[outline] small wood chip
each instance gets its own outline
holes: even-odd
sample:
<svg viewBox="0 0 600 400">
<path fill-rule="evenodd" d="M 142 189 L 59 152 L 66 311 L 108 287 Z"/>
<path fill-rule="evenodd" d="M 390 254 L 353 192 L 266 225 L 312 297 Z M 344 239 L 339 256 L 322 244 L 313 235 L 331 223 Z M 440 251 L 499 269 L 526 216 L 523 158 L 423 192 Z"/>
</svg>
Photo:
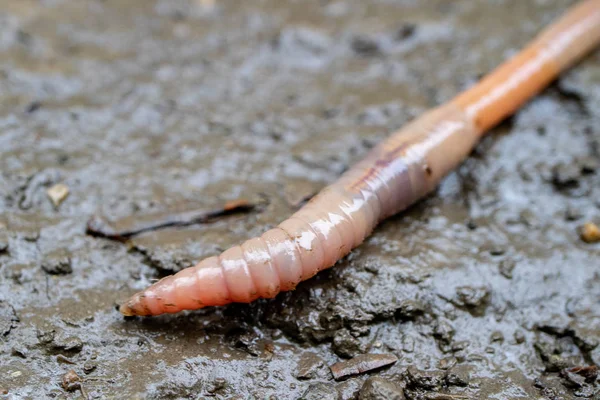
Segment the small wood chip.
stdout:
<svg viewBox="0 0 600 400">
<path fill-rule="evenodd" d="M 600 242 L 600 228 L 594 222 L 589 222 L 584 224 L 581 228 L 580 232 L 580 236 L 583 241 L 587 243 L 593 243 Z"/>
<path fill-rule="evenodd" d="M 398 359 L 394 354 L 366 354 L 364 355 L 360 355 L 349 360 L 337 363 L 331 366 L 330 369 L 335 379 L 339 380 L 348 376 L 360 374 L 396 363 Z"/>
<path fill-rule="evenodd" d="M 48 196 L 52 202 L 55 207 L 58 207 L 65 200 L 69 193 L 69 187 L 63 183 L 59 183 L 52 186 L 46 192 Z"/>
</svg>

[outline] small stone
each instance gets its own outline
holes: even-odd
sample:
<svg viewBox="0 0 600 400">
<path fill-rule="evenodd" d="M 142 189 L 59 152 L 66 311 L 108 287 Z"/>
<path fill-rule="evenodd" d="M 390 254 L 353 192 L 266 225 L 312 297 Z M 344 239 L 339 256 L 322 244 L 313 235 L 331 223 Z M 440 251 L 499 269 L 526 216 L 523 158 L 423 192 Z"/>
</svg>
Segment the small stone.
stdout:
<svg viewBox="0 0 600 400">
<path fill-rule="evenodd" d="M 572 188 L 578 186 L 581 172 L 579 167 L 571 163 L 567 164 L 559 164 L 553 168 L 553 174 L 552 181 L 554 185 L 557 189 L 563 189 Z"/>
<path fill-rule="evenodd" d="M 470 381 L 470 377 L 469 366 L 465 365 L 455 366 L 446 374 L 445 381 L 448 386 L 455 386 L 464 387 L 468 386 Z"/>
<path fill-rule="evenodd" d="M 9 248 L 8 235 L 6 228 L 1 222 L 0 225 L 0 254 L 7 252 Z"/>
<path fill-rule="evenodd" d="M 446 343 L 450 343 L 454 335 L 455 331 L 451 324 L 446 321 L 442 320 L 435 325 L 434 330 L 433 336 Z"/>
<path fill-rule="evenodd" d="M 499 271 L 501 275 L 508 279 L 512 279 L 513 275 L 513 272 L 516 266 L 516 262 L 513 260 L 507 259 L 500 261 L 499 267 Z"/>
<path fill-rule="evenodd" d="M 489 253 L 490 251 L 490 255 L 495 256 L 500 256 L 502 255 L 507 251 L 503 248 L 498 246 L 493 246 L 495 247 L 490 248 Z"/>
<path fill-rule="evenodd" d="M 252 356 L 258 356 L 261 351 L 260 347 L 258 343 L 258 338 L 255 334 L 246 332 L 235 336 L 233 342 L 235 347 L 244 351 Z"/>
<path fill-rule="evenodd" d="M 587 243 L 593 243 L 600 242 L 600 228 L 596 224 L 592 222 L 588 222 L 583 225 L 580 229 L 580 236 L 583 241 Z"/>
<path fill-rule="evenodd" d="M 395 312 L 395 317 L 404 320 L 412 320 L 417 316 L 422 314 L 425 308 L 423 304 L 417 301 L 408 299 L 401 302 L 399 308 Z"/>
<path fill-rule="evenodd" d="M 410 353 L 414 352 L 415 342 L 414 338 L 410 336 L 405 334 L 402 338 L 402 348 L 405 352 Z"/>
<path fill-rule="evenodd" d="M 467 221 L 466 225 L 469 230 L 476 230 L 478 227 L 477 223 L 473 220 L 471 220 L 471 219 Z"/>
<path fill-rule="evenodd" d="M 302 355 L 297 365 L 296 370 L 295 377 L 298 379 L 310 379 L 315 378 L 317 371 L 324 365 L 324 361 L 318 356 L 314 353 L 308 352 Z"/>
<path fill-rule="evenodd" d="M 399 41 L 408 39 L 409 38 L 414 35 L 415 32 L 417 27 L 415 24 L 410 23 L 406 23 L 401 26 L 397 31 L 395 35 L 395 39 Z"/>
<path fill-rule="evenodd" d="M 68 372 L 64 374 L 61 381 L 61 385 L 65 391 L 72 392 L 81 388 L 81 378 L 73 370 L 69 370 Z"/>
<path fill-rule="evenodd" d="M 56 350 L 67 353 L 79 353 L 83 348 L 84 343 L 77 337 L 70 336 L 64 337 L 60 334 L 54 338 L 53 348 Z"/>
<path fill-rule="evenodd" d="M 22 233 L 21 236 L 25 241 L 31 242 L 35 242 L 39 240 L 40 234 L 39 230 L 35 229 L 30 229 Z"/>
<path fill-rule="evenodd" d="M 514 338 L 517 344 L 520 344 L 524 343 L 526 339 L 524 334 L 522 331 L 518 330 L 514 332 Z"/>
<path fill-rule="evenodd" d="M 22 357 L 20 358 L 26 359 L 29 353 L 28 349 L 27 348 L 20 345 L 16 345 L 18 346 L 13 347 L 11 354 L 15 356 Z"/>
<path fill-rule="evenodd" d="M 372 377 L 367 379 L 360 390 L 358 398 L 361 400 L 404 400 L 405 398 L 403 388 L 382 378 L 376 377 Z"/>
<path fill-rule="evenodd" d="M 454 352 L 459 352 L 464 350 L 469 347 L 470 343 L 467 341 L 456 341 L 458 342 L 454 342 L 451 349 Z"/>
<path fill-rule="evenodd" d="M 47 345 L 53 342 L 56 336 L 56 330 L 52 328 L 43 328 L 45 329 L 38 330 L 37 333 L 37 337 L 39 344 L 43 345 Z"/>
<path fill-rule="evenodd" d="M 363 36 L 356 36 L 352 41 L 351 46 L 354 52 L 362 56 L 372 56 L 376 55 L 380 53 L 380 48 L 376 41 L 370 38 Z"/>
<path fill-rule="evenodd" d="M 0 300 L 0 337 L 6 336 L 10 333 L 12 329 L 16 328 L 19 318 L 16 313 L 15 309 L 8 303 Z"/>
<path fill-rule="evenodd" d="M 88 374 L 92 372 L 97 368 L 97 364 L 95 361 L 89 360 L 85 362 L 83 366 L 83 370 L 85 374 Z"/>
<path fill-rule="evenodd" d="M 564 359 L 558 355 L 552 354 L 548 359 L 545 364 L 546 364 L 546 371 L 551 372 L 557 372 L 561 370 L 565 369 L 570 366 L 569 365 L 568 361 Z"/>
<path fill-rule="evenodd" d="M 54 254 L 49 255 L 42 263 L 42 269 L 47 273 L 51 275 L 67 275 L 73 273 L 71 262 L 71 258 L 65 251 L 61 251 Z"/>
<path fill-rule="evenodd" d="M 575 221 L 580 219 L 583 217 L 583 213 L 581 209 L 571 206 L 566 209 L 565 214 L 565 219 L 568 221 Z"/>
<path fill-rule="evenodd" d="M 213 395 L 222 391 L 227 388 L 227 382 L 224 378 L 218 377 L 211 381 L 207 386 L 207 392 L 211 393 Z"/>
<path fill-rule="evenodd" d="M 353 337 L 347 329 L 341 329 L 336 332 L 333 339 L 332 348 L 335 353 L 341 357 L 348 358 L 354 357 L 362 352 L 361 343 L 357 338 Z"/>
<path fill-rule="evenodd" d="M 463 286 L 456 289 L 457 298 L 457 302 L 459 305 L 474 308 L 478 307 L 484 304 L 487 300 L 489 296 L 489 290 L 485 287 L 481 287 Z"/>
<path fill-rule="evenodd" d="M 337 389 L 333 385 L 324 383 L 317 383 L 309 386 L 300 399 L 307 400 L 338 400 L 339 396 Z"/>
<path fill-rule="evenodd" d="M 572 334 L 574 343 L 584 352 L 590 352 L 600 345 L 599 340 L 595 333 L 589 331 L 585 329 L 575 328 L 568 333 Z"/>
<path fill-rule="evenodd" d="M 595 394 L 599 394 L 596 390 L 593 385 L 588 385 L 583 386 L 574 392 L 574 395 L 579 398 L 592 398 Z M 593 400 L 597 400 L 596 396 Z"/>
<path fill-rule="evenodd" d="M 457 364 L 457 359 L 454 357 L 448 357 L 441 359 L 438 364 L 438 367 L 443 370 L 447 370 L 451 368 L 455 365 Z"/>
<path fill-rule="evenodd" d="M 600 167 L 600 161 L 597 159 L 593 157 L 586 157 L 578 161 L 581 171 L 582 174 L 586 175 L 590 175 L 595 173 Z"/>
<path fill-rule="evenodd" d="M 396 363 L 398 359 L 394 354 L 366 354 L 364 355 L 360 355 L 350 360 L 340 362 L 331 366 L 330 369 L 335 379 L 338 380 L 353 375 L 361 374 L 367 372 L 387 366 Z"/>
<path fill-rule="evenodd" d="M 445 374 L 441 371 L 423 371 L 418 369 L 413 366 L 409 366 L 404 374 L 408 387 L 431 391 L 439 390 L 442 386 L 444 382 L 444 378 Z"/>
<path fill-rule="evenodd" d="M 597 380 L 598 376 L 598 367 L 594 365 L 590 366 L 580 366 L 574 367 L 567 369 L 562 370 L 560 373 L 562 377 L 571 383 L 571 386 L 580 387 L 587 383 L 589 384 L 593 383 Z"/>
<path fill-rule="evenodd" d="M 63 183 L 59 183 L 54 185 L 47 189 L 46 193 L 52 202 L 55 208 L 60 206 L 60 205 L 66 198 L 69 194 L 69 187 Z"/>
<path fill-rule="evenodd" d="M 501 343 L 504 341 L 504 337 L 501 331 L 495 331 L 491 334 L 490 341 L 491 343 L 497 342 Z"/>
</svg>

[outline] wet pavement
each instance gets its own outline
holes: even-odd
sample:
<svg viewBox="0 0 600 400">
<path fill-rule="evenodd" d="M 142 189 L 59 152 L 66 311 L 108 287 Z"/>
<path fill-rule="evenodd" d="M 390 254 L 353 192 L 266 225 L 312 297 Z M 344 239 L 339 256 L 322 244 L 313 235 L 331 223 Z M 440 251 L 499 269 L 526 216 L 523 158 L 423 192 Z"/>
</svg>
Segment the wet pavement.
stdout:
<svg viewBox="0 0 600 400">
<path fill-rule="evenodd" d="M 600 392 L 595 365 L 600 364 L 600 243 L 586 243 L 580 235 L 586 223 L 600 224 L 600 51 L 593 54 L 485 138 L 464 165 L 445 180 L 437 192 L 408 211 L 383 223 L 364 244 L 333 268 L 272 300 L 145 319 L 125 319 L 115 310 L 118 303 L 155 280 L 267 230 L 293 212 L 302 201 L 333 180 L 387 134 L 421 112 L 452 97 L 517 50 L 574 1 L 438 1 L 386 0 L 294 1 L 0 0 L 0 399 L 42 398 L 203 399 L 597 399 Z M 146 232 L 123 242 L 86 235 L 86 223 L 94 215 L 114 221 L 132 217 L 141 221 L 191 210 L 214 210 L 241 198 L 257 207 L 200 223 Z"/>
</svg>

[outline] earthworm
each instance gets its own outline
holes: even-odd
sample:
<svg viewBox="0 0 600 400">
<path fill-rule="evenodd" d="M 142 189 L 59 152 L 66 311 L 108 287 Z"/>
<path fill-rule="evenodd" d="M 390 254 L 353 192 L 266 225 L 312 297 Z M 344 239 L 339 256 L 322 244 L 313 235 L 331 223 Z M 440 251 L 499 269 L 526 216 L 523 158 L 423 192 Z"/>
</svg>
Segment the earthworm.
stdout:
<svg viewBox="0 0 600 400">
<path fill-rule="evenodd" d="M 132 297 L 119 308 L 125 316 L 146 316 L 223 305 L 233 302 L 250 302 L 259 298 L 272 298 L 280 292 L 294 289 L 299 283 L 332 266 L 366 238 L 380 221 L 403 210 L 433 190 L 444 176 L 465 159 L 485 132 L 511 114 L 556 78 L 560 72 L 569 67 L 600 43 L 600 0 L 586 0 L 579 3 L 545 30 L 524 49 L 473 86 L 450 101 L 425 113 L 372 149 L 365 158 L 345 173 L 334 183 L 326 187 L 289 218 L 273 229 L 219 255 L 205 259 L 195 266 L 163 279 Z"/>
</svg>

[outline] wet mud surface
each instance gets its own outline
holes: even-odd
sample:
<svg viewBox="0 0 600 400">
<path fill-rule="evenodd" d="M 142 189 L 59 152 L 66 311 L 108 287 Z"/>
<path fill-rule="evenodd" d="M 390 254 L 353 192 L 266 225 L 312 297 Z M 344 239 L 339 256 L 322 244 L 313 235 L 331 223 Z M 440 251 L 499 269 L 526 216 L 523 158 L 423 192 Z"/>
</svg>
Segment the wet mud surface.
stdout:
<svg viewBox="0 0 600 400">
<path fill-rule="evenodd" d="M 368 151 L 373 144 L 417 114 L 450 98 L 525 44 L 541 28 L 574 2 L 563 0 L 532 1 L 352 0 L 328 1 L 122 1 L 0 0 L 0 398 L 243 399 L 598 399 L 600 388 L 594 366 L 600 363 L 600 244 L 582 241 L 580 230 L 587 222 L 600 223 L 600 55 L 597 51 L 488 136 L 460 169 L 449 176 L 434 195 L 384 224 L 362 245 L 332 269 L 272 300 L 148 319 L 123 319 L 114 306 L 155 280 L 271 228 Z M 86 222 L 95 214 L 111 220 L 214 209 L 241 198 L 260 207 L 203 223 L 146 232 L 122 242 L 86 235 Z"/>
</svg>

